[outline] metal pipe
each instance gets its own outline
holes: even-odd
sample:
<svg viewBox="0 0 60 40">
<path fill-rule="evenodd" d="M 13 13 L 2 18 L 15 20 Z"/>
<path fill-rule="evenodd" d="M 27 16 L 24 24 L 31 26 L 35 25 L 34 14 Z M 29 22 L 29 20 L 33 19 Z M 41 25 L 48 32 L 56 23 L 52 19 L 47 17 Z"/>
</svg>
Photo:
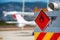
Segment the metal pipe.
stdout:
<svg viewBox="0 0 60 40">
<path fill-rule="evenodd" d="M 60 2 L 53 2 L 49 3 L 47 9 L 48 7 L 48 11 L 55 11 L 60 10 Z"/>
</svg>

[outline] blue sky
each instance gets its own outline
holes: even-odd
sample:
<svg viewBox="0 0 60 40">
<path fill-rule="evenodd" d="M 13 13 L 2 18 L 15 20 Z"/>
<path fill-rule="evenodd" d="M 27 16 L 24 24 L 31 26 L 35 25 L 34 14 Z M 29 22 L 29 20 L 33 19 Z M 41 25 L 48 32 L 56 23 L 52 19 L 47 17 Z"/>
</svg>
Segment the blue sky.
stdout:
<svg viewBox="0 0 60 40">
<path fill-rule="evenodd" d="M 7 2 L 22 2 L 24 0 L 0 0 L 0 3 Z M 25 0 L 25 2 L 35 2 L 37 1 L 40 2 L 38 1 L 43 2 L 47 2 L 47 0 Z"/>
</svg>

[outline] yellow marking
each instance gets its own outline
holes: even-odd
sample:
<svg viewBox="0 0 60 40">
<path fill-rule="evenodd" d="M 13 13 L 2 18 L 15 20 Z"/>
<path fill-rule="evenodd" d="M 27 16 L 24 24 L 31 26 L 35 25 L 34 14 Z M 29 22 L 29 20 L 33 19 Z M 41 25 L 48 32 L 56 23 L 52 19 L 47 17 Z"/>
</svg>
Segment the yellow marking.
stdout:
<svg viewBox="0 0 60 40">
<path fill-rule="evenodd" d="M 52 32 L 47 32 L 43 39 L 41 40 L 50 40 L 50 39 L 54 33 Z"/>
<path fill-rule="evenodd" d="M 60 36 L 59 36 L 57 40 L 60 40 Z"/>
<path fill-rule="evenodd" d="M 34 40 L 36 40 L 38 36 L 40 33 L 41 32 L 34 32 Z"/>
</svg>

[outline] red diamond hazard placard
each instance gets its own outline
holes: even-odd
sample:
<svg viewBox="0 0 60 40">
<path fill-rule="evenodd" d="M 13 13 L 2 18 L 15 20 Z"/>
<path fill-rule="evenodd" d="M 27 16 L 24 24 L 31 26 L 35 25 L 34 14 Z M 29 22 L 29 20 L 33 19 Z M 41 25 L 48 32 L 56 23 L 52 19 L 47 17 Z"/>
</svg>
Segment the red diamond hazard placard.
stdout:
<svg viewBox="0 0 60 40">
<path fill-rule="evenodd" d="M 44 29 L 48 23 L 50 19 L 49 18 L 43 11 L 44 10 L 41 10 L 36 19 L 35 20 L 35 21 L 41 30 L 45 30 Z"/>
</svg>

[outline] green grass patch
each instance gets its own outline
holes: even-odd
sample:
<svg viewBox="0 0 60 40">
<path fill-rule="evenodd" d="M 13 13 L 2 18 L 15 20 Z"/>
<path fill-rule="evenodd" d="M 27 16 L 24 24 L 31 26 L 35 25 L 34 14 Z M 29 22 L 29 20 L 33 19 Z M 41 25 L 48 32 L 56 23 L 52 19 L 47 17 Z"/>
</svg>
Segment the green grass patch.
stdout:
<svg viewBox="0 0 60 40">
<path fill-rule="evenodd" d="M 4 20 L 0 20 L 0 25 L 3 26 L 12 25 L 16 25 L 14 24 L 9 24 L 5 23 L 5 21 Z"/>
</svg>

